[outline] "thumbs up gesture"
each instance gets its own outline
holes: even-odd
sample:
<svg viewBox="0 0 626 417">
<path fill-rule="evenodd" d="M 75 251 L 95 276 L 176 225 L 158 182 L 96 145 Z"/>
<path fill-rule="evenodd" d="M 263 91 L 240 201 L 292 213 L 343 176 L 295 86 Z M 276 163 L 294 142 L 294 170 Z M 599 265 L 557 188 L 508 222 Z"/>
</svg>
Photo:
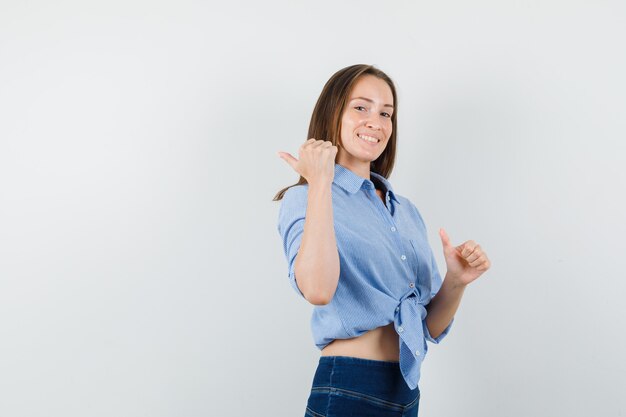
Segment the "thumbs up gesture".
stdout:
<svg viewBox="0 0 626 417">
<path fill-rule="evenodd" d="M 442 242 L 448 277 L 453 280 L 454 284 L 458 286 L 464 286 L 474 281 L 491 266 L 491 264 L 486 254 L 478 244 L 472 240 L 467 241 L 458 246 L 453 246 L 445 230 L 442 227 L 439 232 Z"/>
</svg>

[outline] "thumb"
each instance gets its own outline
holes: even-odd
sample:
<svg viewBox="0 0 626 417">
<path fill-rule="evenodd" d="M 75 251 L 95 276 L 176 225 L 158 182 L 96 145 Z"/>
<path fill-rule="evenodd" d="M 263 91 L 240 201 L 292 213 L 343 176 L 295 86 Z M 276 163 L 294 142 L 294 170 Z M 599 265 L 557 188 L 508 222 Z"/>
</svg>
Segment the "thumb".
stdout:
<svg viewBox="0 0 626 417">
<path fill-rule="evenodd" d="M 295 166 L 298 161 L 297 159 L 292 156 L 292 155 L 286 152 L 279 151 L 278 154 L 279 157 L 284 160 L 295 170 Z"/>
<path fill-rule="evenodd" d="M 440 236 L 442 241 L 442 246 L 443 244 L 444 249 L 448 249 L 452 247 L 449 237 L 446 232 L 444 228 L 440 228 L 439 231 Z"/>
<path fill-rule="evenodd" d="M 463 249 L 463 244 L 459 246 L 455 247 L 451 244 L 450 240 L 446 232 L 442 227 L 439 232 L 441 237 L 444 250 L 444 251 L 448 251 L 452 250 L 456 252 L 456 253 L 460 255 Z"/>
<path fill-rule="evenodd" d="M 451 245 L 449 238 L 447 234 L 443 228 L 440 228 L 439 231 L 440 237 L 442 241 L 443 246 L 446 247 Z"/>
</svg>

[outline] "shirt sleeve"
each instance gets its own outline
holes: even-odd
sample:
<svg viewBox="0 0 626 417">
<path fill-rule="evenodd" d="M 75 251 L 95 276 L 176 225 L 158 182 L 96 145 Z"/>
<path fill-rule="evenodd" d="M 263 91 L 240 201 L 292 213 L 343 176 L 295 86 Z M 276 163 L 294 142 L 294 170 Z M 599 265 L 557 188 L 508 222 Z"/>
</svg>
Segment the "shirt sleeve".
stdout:
<svg viewBox="0 0 626 417">
<path fill-rule="evenodd" d="M 288 266 L 288 277 L 292 287 L 300 297 L 305 298 L 298 286 L 295 275 L 295 259 L 299 249 L 303 235 L 305 218 L 307 203 L 307 186 L 295 186 L 288 189 L 284 194 L 281 203 L 279 211 L 277 228 L 282 240 L 284 252 Z"/>
<path fill-rule="evenodd" d="M 429 243 L 431 271 L 431 292 L 429 302 L 437 294 L 441 287 L 443 282 L 437 264 L 432 248 Z M 426 340 L 430 341 L 431 343 L 438 344 L 449 332 L 454 322 L 454 316 L 449 324 L 437 338 L 432 338 L 426 325 L 426 320 L 423 321 L 423 332 Z M 427 235 L 427 229 L 423 219 L 419 211 L 415 205 L 412 202 L 411 204 L 415 211 L 418 219 L 425 234 Z"/>
</svg>

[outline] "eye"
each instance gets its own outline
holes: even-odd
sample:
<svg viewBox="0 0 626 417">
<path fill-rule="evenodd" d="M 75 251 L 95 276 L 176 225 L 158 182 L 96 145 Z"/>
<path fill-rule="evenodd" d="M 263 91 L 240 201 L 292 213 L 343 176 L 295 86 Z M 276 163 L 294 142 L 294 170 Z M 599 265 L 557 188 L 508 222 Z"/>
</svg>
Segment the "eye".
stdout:
<svg viewBox="0 0 626 417">
<path fill-rule="evenodd" d="M 391 115 L 388 113 L 386 112 L 382 112 L 384 113 L 380 113 L 386 116 L 384 117 L 391 118 Z M 358 110 L 361 109 L 365 109 L 365 107 L 363 106 L 356 106 L 353 108 Z"/>
</svg>

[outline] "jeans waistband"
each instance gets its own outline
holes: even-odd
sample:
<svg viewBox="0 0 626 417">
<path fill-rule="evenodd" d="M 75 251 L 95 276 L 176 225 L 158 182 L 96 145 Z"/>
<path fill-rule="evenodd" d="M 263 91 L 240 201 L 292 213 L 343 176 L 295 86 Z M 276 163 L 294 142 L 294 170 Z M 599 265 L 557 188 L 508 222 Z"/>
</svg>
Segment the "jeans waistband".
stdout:
<svg viewBox="0 0 626 417">
<path fill-rule="evenodd" d="M 355 364 L 367 366 L 390 367 L 399 369 L 399 361 L 390 361 L 376 360 L 356 357 L 346 356 L 320 356 L 319 363 L 324 365 L 329 364 Z"/>
</svg>

